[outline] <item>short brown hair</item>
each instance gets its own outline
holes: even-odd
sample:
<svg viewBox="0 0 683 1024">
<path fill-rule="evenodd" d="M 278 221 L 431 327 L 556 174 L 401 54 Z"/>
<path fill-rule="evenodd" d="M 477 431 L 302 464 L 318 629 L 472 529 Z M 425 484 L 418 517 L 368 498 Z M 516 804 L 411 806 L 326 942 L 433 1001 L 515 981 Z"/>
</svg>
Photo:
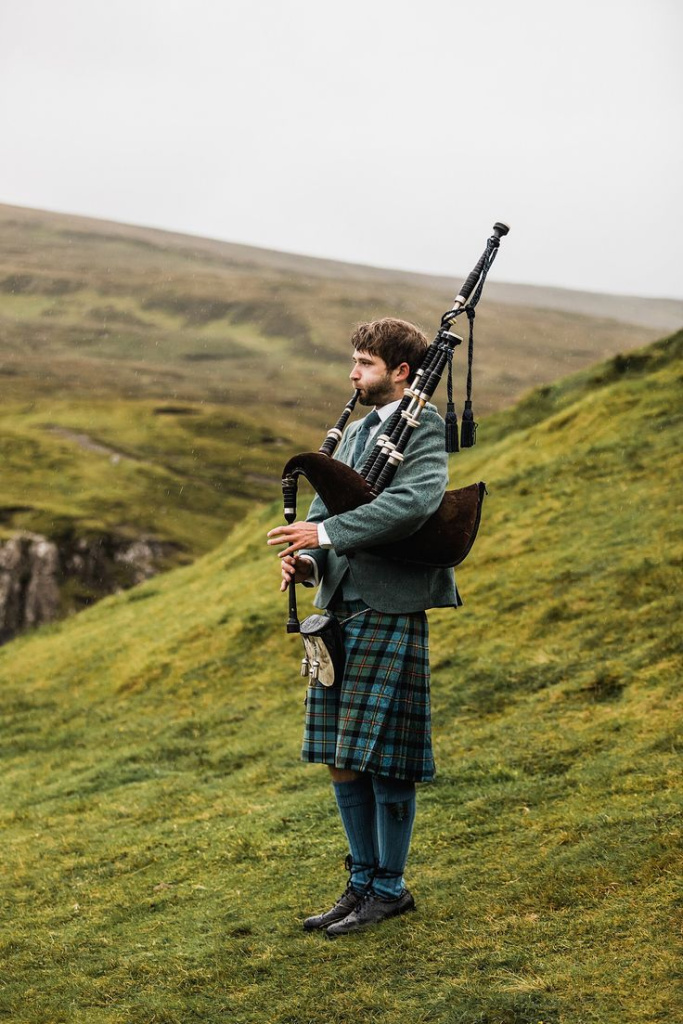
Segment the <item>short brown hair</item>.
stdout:
<svg viewBox="0 0 683 1024">
<path fill-rule="evenodd" d="M 409 365 L 411 378 L 422 363 L 428 344 L 426 336 L 414 325 L 403 320 L 388 317 L 370 322 L 358 324 L 350 338 L 355 351 L 363 351 L 381 358 L 390 370 L 394 369 L 404 362 Z"/>
</svg>

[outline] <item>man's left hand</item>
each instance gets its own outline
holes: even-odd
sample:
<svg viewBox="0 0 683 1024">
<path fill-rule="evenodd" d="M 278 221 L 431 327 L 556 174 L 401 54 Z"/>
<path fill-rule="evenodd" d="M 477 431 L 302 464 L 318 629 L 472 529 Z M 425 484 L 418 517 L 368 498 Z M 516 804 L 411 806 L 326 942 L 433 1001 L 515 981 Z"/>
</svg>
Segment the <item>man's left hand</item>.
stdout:
<svg viewBox="0 0 683 1024">
<path fill-rule="evenodd" d="M 318 530 L 316 524 L 303 521 L 299 521 L 289 525 L 279 526 L 268 532 L 267 545 L 272 546 L 283 544 L 289 545 L 283 550 L 278 553 L 280 557 L 293 554 L 300 549 L 313 549 L 319 547 Z"/>
</svg>

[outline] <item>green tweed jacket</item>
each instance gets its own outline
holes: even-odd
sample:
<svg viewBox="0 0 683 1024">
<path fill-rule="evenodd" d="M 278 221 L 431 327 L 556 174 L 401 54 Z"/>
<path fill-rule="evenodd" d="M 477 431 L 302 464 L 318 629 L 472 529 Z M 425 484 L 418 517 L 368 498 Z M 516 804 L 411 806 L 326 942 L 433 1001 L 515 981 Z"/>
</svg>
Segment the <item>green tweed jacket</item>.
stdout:
<svg viewBox="0 0 683 1024">
<path fill-rule="evenodd" d="M 358 594 L 369 607 L 377 611 L 397 614 L 422 611 L 432 607 L 457 607 L 462 603 L 456 587 L 453 570 L 401 562 L 382 557 L 367 550 L 374 545 L 407 538 L 421 526 L 439 506 L 448 482 L 448 457 L 444 449 L 444 423 L 434 406 L 428 405 L 423 411 L 419 428 L 414 431 L 401 464 L 391 484 L 370 503 L 348 512 L 331 517 L 318 495 L 312 502 L 307 518 L 311 522 L 323 522 L 332 545 L 332 549 L 312 549 L 300 552 L 313 558 L 317 564 L 321 583 L 314 603 L 326 609 L 347 571 Z M 350 465 L 360 419 L 346 430 L 335 457 Z"/>
</svg>

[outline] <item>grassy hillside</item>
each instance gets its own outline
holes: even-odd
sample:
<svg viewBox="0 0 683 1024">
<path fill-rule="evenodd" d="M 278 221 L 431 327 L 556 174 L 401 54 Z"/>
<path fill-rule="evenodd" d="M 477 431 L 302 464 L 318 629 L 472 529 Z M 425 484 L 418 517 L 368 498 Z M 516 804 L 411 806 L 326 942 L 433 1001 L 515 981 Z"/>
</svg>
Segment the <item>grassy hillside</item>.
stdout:
<svg viewBox="0 0 683 1024">
<path fill-rule="evenodd" d="M 0 649 L 2 693 L 2 811 L 5 836 L 0 1013 L 15 1024 L 234 1021 L 238 1024 L 346 1024 L 350 1020 L 484 1024 L 639 1024 L 677 1020 L 681 1010 L 676 939 L 680 925 L 680 570 L 683 547 L 677 525 L 682 334 L 660 345 L 530 396 L 517 414 L 502 414 L 482 430 L 489 442 L 452 459 L 454 481 L 487 480 L 490 492 L 480 541 L 457 576 L 467 605 L 430 615 L 438 782 L 422 790 L 409 876 L 421 913 L 335 944 L 300 931 L 300 919 L 342 890 L 345 846 L 323 770 L 297 761 L 304 689 L 298 675 L 299 641 L 284 635 L 285 602 L 277 590 L 277 561 L 264 545 L 266 529 L 281 516 L 276 505 L 255 511 L 221 547 L 194 563 Z"/>
<path fill-rule="evenodd" d="M 12 529 L 29 529 L 56 537 L 77 525 L 83 531 L 101 529 L 134 535 L 142 531 L 176 542 L 187 552 L 205 552 L 224 539 L 230 527 L 257 500 L 269 499 L 280 486 L 282 465 L 301 431 L 293 424 L 259 424 L 254 413 L 243 413 L 205 404 L 104 399 L 95 404 L 63 398 L 43 404 L 9 404 L 0 410 L 0 451 L 3 461 L 3 490 L 0 508 L 0 537 Z"/>
</svg>

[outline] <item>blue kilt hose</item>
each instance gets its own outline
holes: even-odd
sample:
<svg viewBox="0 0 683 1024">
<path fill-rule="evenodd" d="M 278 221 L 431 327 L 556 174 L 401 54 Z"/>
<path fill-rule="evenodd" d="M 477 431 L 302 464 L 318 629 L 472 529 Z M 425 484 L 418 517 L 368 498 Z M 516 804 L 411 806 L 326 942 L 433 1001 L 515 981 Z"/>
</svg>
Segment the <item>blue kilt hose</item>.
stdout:
<svg viewBox="0 0 683 1024">
<path fill-rule="evenodd" d="M 436 774 L 432 751 L 427 618 L 424 612 L 393 614 L 374 611 L 358 600 L 336 604 L 331 611 L 342 623 L 346 655 L 345 671 L 341 683 L 328 688 L 316 683 L 308 688 L 302 760 L 414 782 L 429 782 Z"/>
</svg>

